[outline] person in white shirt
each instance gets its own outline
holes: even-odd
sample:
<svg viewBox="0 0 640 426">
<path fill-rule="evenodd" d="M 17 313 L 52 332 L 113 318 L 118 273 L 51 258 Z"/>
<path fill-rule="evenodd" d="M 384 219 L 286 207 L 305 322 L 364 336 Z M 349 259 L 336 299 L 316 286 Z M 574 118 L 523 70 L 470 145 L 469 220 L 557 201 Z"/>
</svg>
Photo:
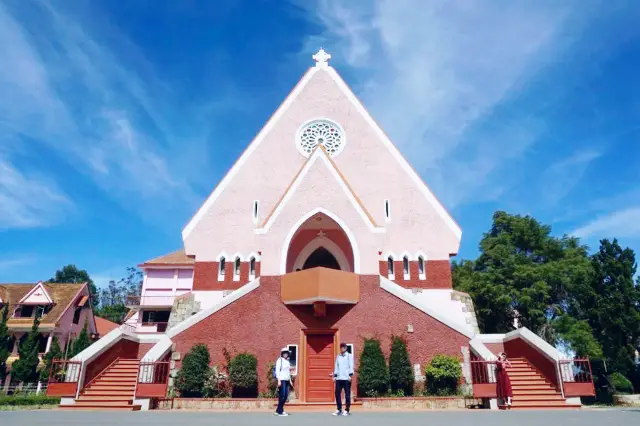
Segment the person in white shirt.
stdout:
<svg viewBox="0 0 640 426">
<path fill-rule="evenodd" d="M 335 382 L 335 396 L 337 407 L 337 411 L 333 415 L 337 416 L 339 415 L 346 416 L 350 415 L 351 389 L 351 381 L 354 374 L 353 358 L 351 354 L 347 352 L 347 343 L 341 343 L 340 348 L 340 353 L 336 358 L 333 379 Z M 345 411 L 342 411 L 342 390 L 344 389 L 346 404 Z"/>
<path fill-rule="evenodd" d="M 290 353 L 286 347 L 281 350 L 281 356 L 276 362 L 274 369 L 274 374 L 278 384 L 278 404 L 275 415 L 280 416 L 289 416 L 284 410 L 284 406 L 287 400 L 288 396 L 291 378 L 291 368 L 289 358 Z"/>
</svg>

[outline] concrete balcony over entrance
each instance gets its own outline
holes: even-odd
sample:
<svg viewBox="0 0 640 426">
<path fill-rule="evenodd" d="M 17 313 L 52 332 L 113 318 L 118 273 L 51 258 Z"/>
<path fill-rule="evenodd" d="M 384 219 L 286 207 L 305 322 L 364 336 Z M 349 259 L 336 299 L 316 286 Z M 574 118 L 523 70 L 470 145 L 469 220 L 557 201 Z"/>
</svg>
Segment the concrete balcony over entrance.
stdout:
<svg viewBox="0 0 640 426">
<path fill-rule="evenodd" d="M 281 277 L 281 298 L 284 304 L 288 305 L 327 304 L 356 304 L 359 300 L 359 276 L 355 273 L 322 267 L 316 267 L 286 274 Z"/>
</svg>

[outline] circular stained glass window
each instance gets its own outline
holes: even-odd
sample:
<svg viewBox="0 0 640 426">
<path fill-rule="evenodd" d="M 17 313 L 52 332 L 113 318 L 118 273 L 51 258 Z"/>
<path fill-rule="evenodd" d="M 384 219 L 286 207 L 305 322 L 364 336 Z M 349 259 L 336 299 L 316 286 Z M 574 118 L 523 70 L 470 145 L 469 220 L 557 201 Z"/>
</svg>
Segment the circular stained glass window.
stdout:
<svg viewBox="0 0 640 426">
<path fill-rule="evenodd" d="M 330 156 L 334 156 L 340 153 L 344 146 L 345 138 L 342 129 L 335 123 L 328 120 L 315 120 L 304 125 L 298 132 L 297 147 L 302 154 L 308 157 L 318 145 L 322 145 Z"/>
</svg>

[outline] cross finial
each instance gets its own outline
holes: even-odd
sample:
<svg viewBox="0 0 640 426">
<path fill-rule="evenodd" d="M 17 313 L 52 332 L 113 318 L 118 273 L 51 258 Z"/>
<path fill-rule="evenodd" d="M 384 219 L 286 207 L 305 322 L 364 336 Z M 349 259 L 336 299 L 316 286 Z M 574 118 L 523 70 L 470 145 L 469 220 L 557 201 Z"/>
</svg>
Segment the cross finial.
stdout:
<svg viewBox="0 0 640 426">
<path fill-rule="evenodd" d="M 328 62 L 331 57 L 331 55 L 326 52 L 323 48 L 319 48 L 321 49 L 315 54 L 311 57 L 316 61 L 316 67 L 326 67 L 328 66 Z"/>
</svg>

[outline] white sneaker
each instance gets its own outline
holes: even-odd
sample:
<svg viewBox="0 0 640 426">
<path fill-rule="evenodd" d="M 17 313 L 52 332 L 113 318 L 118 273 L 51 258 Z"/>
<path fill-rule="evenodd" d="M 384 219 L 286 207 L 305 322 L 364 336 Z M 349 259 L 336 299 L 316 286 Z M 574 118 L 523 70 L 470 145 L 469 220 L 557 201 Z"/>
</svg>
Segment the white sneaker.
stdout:
<svg viewBox="0 0 640 426">
<path fill-rule="evenodd" d="M 283 414 L 275 413 L 274 414 L 274 415 L 282 417 L 283 416 L 289 416 L 289 414 L 285 412 L 281 413 Z"/>
<path fill-rule="evenodd" d="M 348 411 L 344 411 L 342 414 L 342 416 L 350 416 L 350 412 Z"/>
<path fill-rule="evenodd" d="M 334 416 L 339 416 L 343 415 L 343 412 L 341 411 L 337 411 L 332 414 Z"/>
</svg>

